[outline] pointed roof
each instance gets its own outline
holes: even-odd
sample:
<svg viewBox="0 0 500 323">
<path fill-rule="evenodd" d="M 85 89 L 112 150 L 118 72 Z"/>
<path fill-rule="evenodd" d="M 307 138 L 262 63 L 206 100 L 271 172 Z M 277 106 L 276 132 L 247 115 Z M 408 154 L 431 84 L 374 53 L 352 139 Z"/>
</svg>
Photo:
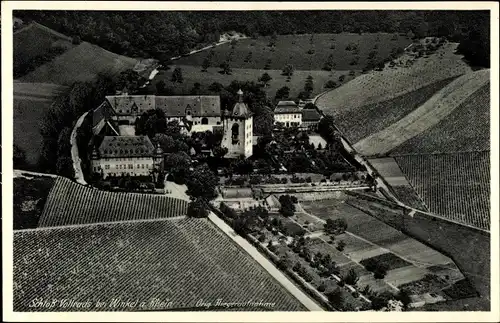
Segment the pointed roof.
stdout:
<svg viewBox="0 0 500 323">
<path fill-rule="evenodd" d="M 241 89 L 237 92 L 239 99 L 238 97 L 238 101 L 234 106 L 232 112 L 232 117 L 242 117 L 247 118 L 251 116 L 252 114 L 248 107 L 243 101 L 243 93 Z"/>
</svg>

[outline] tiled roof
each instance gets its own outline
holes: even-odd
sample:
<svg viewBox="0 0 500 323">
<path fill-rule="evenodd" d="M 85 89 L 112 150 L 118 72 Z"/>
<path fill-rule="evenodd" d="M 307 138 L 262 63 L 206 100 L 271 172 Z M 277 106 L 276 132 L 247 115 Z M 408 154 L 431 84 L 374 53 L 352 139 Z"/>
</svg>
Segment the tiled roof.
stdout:
<svg viewBox="0 0 500 323">
<path fill-rule="evenodd" d="M 317 110 L 315 109 L 303 109 L 302 112 L 302 120 L 305 121 L 319 121 L 321 117 L 321 116 Z"/>
<path fill-rule="evenodd" d="M 279 101 L 277 105 L 278 106 L 295 106 L 296 108 L 297 104 L 293 101 Z"/>
<path fill-rule="evenodd" d="M 145 157 L 152 156 L 154 152 L 154 147 L 150 140 L 147 136 L 105 136 L 99 148 L 99 154 L 101 158 L 137 157 Z"/>
<path fill-rule="evenodd" d="M 196 117 L 207 116 L 220 116 L 220 96 L 176 96 L 134 95 L 132 96 L 128 95 L 126 96 L 110 96 L 106 97 L 117 114 L 132 114 L 132 109 L 135 105 L 138 109 L 138 114 L 148 110 L 157 108 L 162 109 L 167 117 L 177 117 L 184 116 L 191 108 L 191 115 Z"/>
<path fill-rule="evenodd" d="M 295 105 L 296 106 L 277 106 L 274 112 L 274 114 L 285 114 L 300 113 L 300 109 Z"/>
</svg>

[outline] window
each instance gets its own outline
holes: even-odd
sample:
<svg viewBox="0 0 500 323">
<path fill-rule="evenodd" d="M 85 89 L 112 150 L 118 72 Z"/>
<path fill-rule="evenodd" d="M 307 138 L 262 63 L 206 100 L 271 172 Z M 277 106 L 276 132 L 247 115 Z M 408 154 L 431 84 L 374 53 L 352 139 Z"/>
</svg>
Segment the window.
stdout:
<svg viewBox="0 0 500 323">
<path fill-rule="evenodd" d="M 110 165 L 105 165 L 105 169 L 109 169 L 110 167 Z"/>
<path fill-rule="evenodd" d="M 206 125 L 208 124 L 208 118 L 204 117 L 201 119 L 201 124 Z"/>
<path fill-rule="evenodd" d="M 129 164 L 128 167 L 128 169 L 133 169 L 133 164 Z"/>
</svg>

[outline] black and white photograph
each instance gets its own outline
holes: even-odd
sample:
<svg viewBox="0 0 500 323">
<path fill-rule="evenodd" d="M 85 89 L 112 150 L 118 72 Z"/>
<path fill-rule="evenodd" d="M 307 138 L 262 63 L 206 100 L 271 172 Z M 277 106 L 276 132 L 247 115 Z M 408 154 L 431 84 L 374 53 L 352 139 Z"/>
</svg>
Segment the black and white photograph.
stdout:
<svg viewBox="0 0 500 323">
<path fill-rule="evenodd" d="M 2 39 L 8 35 L 11 48 L 2 40 L 3 89 L 8 89 L 9 102 L 3 96 L 2 128 L 10 127 L 9 141 L 3 135 L 2 147 L 12 147 L 12 155 L 3 152 L 4 203 L 13 203 L 2 213 L 12 255 L 8 304 L 13 313 L 108 312 L 401 312 L 406 318 L 426 312 L 492 312 L 498 320 L 498 4 L 482 2 L 478 9 L 461 10 L 459 6 L 439 9 L 335 9 L 335 3 L 317 3 L 322 9 L 291 9 L 276 3 L 274 9 L 239 9 L 230 3 L 102 9 L 89 2 L 78 9 L 64 8 L 69 1 L 53 8 L 20 8 L 2 3 Z M 6 72 L 12 88 L 3 86 Z"/>
</svg>

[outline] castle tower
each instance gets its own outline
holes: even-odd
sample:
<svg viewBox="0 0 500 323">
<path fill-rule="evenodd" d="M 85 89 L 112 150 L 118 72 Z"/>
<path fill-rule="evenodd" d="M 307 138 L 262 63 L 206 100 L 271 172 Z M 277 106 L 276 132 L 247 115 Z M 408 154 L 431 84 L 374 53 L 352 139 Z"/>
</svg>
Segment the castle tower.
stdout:
<svg viewBox="0 0 500 323">
<path fill-rule="evenodd" d="M 224 133 L 222 142 L 222 146 L 228 148 L 227 158 L 237 158 L 242 157 L 247 158 L 251 156 L 253 152 L 253 119 L 252 114 L 245 103 L 243 101 L 243 93 L 241 89 L 237 93 L 239 98 L 237 103 L 233 107 L 232 111 L 226 111 L 223 118 L 223 125 Z"/>
</svg>

